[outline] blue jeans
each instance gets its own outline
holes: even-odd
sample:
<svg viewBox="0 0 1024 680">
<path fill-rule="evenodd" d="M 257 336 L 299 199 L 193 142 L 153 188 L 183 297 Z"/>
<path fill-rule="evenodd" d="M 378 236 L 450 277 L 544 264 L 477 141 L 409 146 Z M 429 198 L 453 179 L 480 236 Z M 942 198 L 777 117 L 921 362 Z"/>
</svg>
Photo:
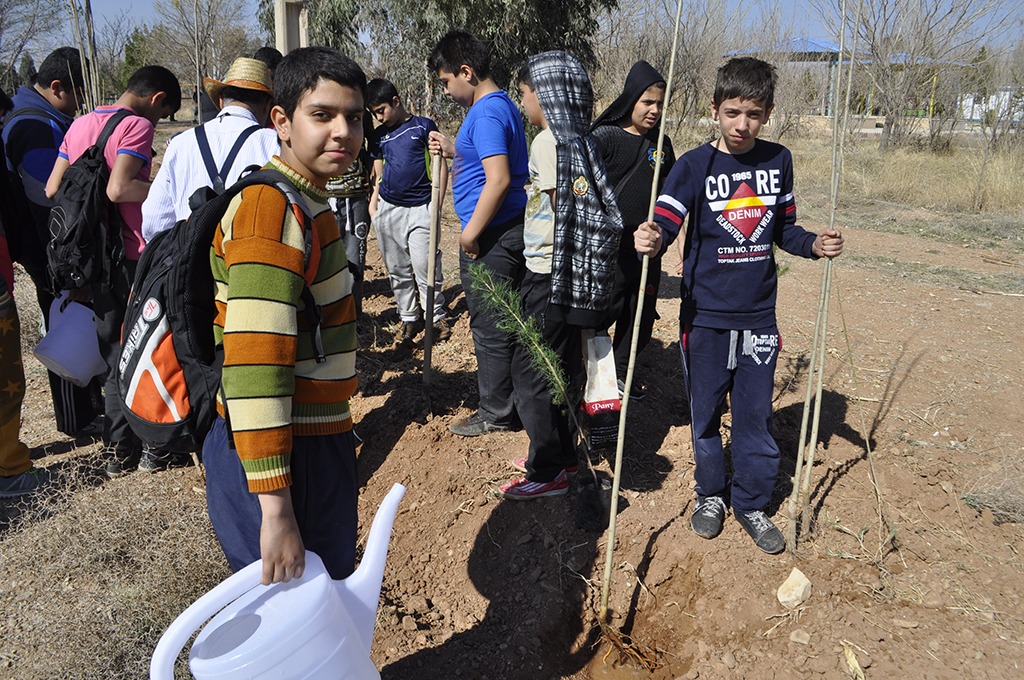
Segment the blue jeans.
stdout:
<svg viewBox="0 0 1024 680">
<path fill-rule="evenodd" d="M 349 431 L 342 434 L 293 437 L 291 464 L 292 484 L 290 491 L 296 519 L 305 548 L 317 554 L 333 579 L 345 578 L 354 571 L 358 523 L 357 512 L 358 485 L 353 432 Z M 262 516 L 257 494 L 250 493 L 238 453 L 229 446 L 225 421 L 219 416 L 204 442 L 203 451 L 209 517 L 232 570 L 237 571 L 260 558 L 260 532 Z"/>
<path fill-rule="evenodd" d="M 738 331 L 738 341 L 733 349 L 736 366 L 730 369 L 731 331 L 683 325 L 680 344 L 685 382 L 691 412 L 695 465 L 696 492 L 701 497 L 726 495 L 727 489 L 731 489 L 731 505 L 734 511 L 742 513 L 764 509 L 770 501 L 779 469 L 780 452 L 771 434 L 775 369 L 781 344 L 777 326 L 752 331 L 754 351 L 749 355 L 743 353 L 743 331 Z M 731 395 L 733 473 L 731 481 L 727 478 L 720 427 L 722 411 L 727 393 Z"/>
<path fill-rule="evenodd" d="M 505 223 L 489 225 L 478 240 L 479 254 L 475 261 L 460 250 L 460 278 L 466 295 L 476 356 L 479 392 L 479 414 L 486 422 L 497 425 L 512 426 L 515 414 L 513 391 L 513 360 L 518 358 L 519 348 L 506 333 L 498 328 L 495 316 L 483 307 L 480 295 L 473 291 L 469 267 L 474 263 L 480 263 L 489 268 L 496 277 L 507 281 L 518 291 L 526 269 L 523 251 L 523 216 Z"/>
</svg>

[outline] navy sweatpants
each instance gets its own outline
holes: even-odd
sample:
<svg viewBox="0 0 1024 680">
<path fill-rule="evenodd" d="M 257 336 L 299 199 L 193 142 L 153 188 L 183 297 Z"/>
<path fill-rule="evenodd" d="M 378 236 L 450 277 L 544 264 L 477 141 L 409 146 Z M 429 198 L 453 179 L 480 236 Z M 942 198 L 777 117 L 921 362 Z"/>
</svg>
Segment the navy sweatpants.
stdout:
<svg viewBox="0 0 1024 680">
<path fill-rule="evenodd" d="M 358 524 L 357 511 L 358 480 L 356 474 L 355 439 L 350 431 L 341 434 L 293 437 L 291 498 L 299 529 L 305 548 L 319 555 L 332 579 L 346 578 L 354 571 Z M 225 420 L 219 416 L 203 445 L 203 462 L 205 467 L 208 512 L 218 539 L 233 571 L 237 571 L 260 558 L 260 531 L 262 515 L 257 495 L 250 492 L 237 451 L 229 448 Z"/>
<path fill-rule="evenodd" d="M 680 343 L 685 382 L 691 412 L 697 496 L 725 496 L 727 489 L 731 490 L 731 504 L 735 512 L 762 510 L 769 503 L 778 473 L 780 452 L 771 434 L 775 369 L 781 344 L 777 326 L 750 331 L 733 331 L 683 325 Z M 727 479 L 720 428 L 722 412 L 727 394 L 731 395 L 733 476 Z"/>
</svg>

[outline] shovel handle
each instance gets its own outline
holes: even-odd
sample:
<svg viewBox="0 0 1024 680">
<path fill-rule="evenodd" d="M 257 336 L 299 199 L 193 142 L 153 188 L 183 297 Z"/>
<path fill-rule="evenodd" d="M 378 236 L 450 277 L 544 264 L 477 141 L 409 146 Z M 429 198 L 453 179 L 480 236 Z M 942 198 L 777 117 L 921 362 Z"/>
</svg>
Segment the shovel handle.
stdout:
<svg viewBox="0 0 1024 680">
<path fill-rule="evenodd" d="M 432 168 L 431 179 L 432 189 L 430 207 L 430 228 L 428 244 L 428 258 L 427 291 L 424 313 L 425 325 L 423 383 L 425 387 L 429 387 L 431 380 L 435 288 L 436 284 L 436 254 L 439 234 L 440 212 L 440 171 L 442 160 L 441 154 L 432 156 Z"/>
</svg>

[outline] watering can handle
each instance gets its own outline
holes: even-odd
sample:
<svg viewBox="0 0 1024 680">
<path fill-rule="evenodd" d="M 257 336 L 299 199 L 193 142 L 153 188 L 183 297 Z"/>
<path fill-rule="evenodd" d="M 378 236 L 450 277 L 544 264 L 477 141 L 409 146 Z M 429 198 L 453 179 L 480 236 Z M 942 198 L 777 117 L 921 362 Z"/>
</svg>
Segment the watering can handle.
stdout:
<svg viewBox="0 0 1024 680">
<path fill-rule="evenodd" d="M 226 606 L 261 583 L 262 575 L 262 560 L 257 560 L 230 577 L 198 599 L 173 621 L 161 638 L 152 656 L 150 667 L 150 680 L 173 680 L 175 662 L 181 650 L 198 628 L 210 618 Z"/>
</svg>

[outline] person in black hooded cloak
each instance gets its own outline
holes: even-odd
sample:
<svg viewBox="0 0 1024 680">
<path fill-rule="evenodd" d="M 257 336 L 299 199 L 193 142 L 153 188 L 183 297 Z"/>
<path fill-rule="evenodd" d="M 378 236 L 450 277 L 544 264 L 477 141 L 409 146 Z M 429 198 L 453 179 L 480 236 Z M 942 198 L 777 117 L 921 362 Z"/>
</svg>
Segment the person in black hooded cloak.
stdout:
<svg viewBox="0 0 1024 680">
<path fill-rule="evenodd" d="M 630 351 L 642 268 L 642 259 L 638 257 L 634 247 L 633 235 L 639 225 L 647 220 L 656 162 L 663 162 L 660 177 L 662 183 L 676 160 L 670 139 L 666 136 L 663 142 L 662 158 L 657 159 L 658 126 L 665 104 L 665 79 L 648 62 L 640 60 L 631 67 L 621 95 L 596 119 L 592 127 L 594 137 L 598 141 L 609 182 L 613 186 L 624 227 L 622 234 L 612 302 L 605 328 L 615 323 L 613 345 L 620 396 L 624 386 Z M 650 341 L 654 322 L 657 317 L 655 306 L 660 280 L 660 262 L 655 262 L 649 269 L 637 352 L 642 351 Z M 634 377 L 630 399 L 643 399 L 643 392 L 640 382 Z"/>
</svg>

